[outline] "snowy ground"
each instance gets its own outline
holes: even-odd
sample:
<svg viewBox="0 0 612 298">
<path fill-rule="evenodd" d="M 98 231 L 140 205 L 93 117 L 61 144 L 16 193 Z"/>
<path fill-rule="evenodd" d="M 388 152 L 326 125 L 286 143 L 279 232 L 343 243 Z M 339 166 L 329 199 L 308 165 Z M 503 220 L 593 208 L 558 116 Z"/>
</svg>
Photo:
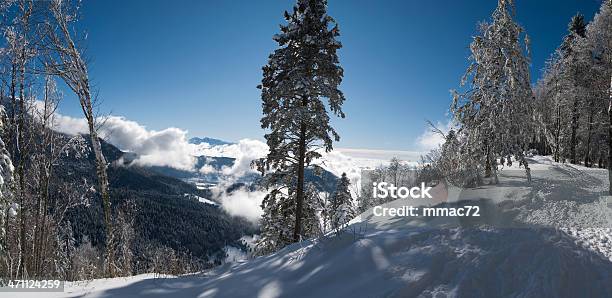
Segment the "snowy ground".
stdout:
<svg viewBox="0 0 612 298">
<path fill-rule="evenodd" d="M 606 203 L 607 174 L 605 170 L 553 163 L 547 157 L 533 157 L 531 162 L 533 180 L 531 186 L 526 183 L 524 171 L 515 166 L 501 171 L 499 185 L 464 190 L 437 188 L 433 200 L 399 200 L 388 203 L 385 207 L 409 205 L 466 204 L 464 200 L 482 207 L 483 217 L 473 219 L 406 217 L 374 217 L 371 210 L 357 217 L 344 233 L 289 246 L 275 254 L 248 261 L 232 263 L 198 275 L 153 279 L 150 275 L 123 279 L 91 281 L 87 286 L 71 285 L 66 293 L 57 293 L 64 297 L 134 297 L 140 295 L 148 297 L 444 297 L 612 297 L 612 210 Z"/>
</svg>

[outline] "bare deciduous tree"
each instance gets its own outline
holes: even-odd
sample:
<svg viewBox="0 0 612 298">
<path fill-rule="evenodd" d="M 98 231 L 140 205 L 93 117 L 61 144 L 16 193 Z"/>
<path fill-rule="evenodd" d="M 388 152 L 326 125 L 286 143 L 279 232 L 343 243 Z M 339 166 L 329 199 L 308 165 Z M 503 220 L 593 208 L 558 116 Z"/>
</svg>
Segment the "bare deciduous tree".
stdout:
<svg viewBox="0 0 612 298">
<path fill-rule="evenodd" d="M 50 18 L 46 25 L 45 35 L 46 39 L 44 46 L 48 50 L 45 56 L 47 71 L 62 78 L 79 99 L 82 110 L 87 121 L 90 136 L 91 146 L 95 156 L 98 181 L 100 194 L 102 198 L 104 214 L 104 220 L 106 231 L 106 248 L 105 263 L 107 276 L 114 276 L 112 264 L 113 258 L 112 241 L 113 237 L 111 223 L 111 212 L 109 188 L 109 183 L 107 173 L 107 162 L 102 150 L 96 127 L 96 118 L 94 114 L 92 93 L 86 61 L 83 57 L 83 48 L 78 46 L 73 37 L 74 24 L 77 19 L 78 6 L 69 1 L 54 0 L 49 2 Z"/>
</svg>

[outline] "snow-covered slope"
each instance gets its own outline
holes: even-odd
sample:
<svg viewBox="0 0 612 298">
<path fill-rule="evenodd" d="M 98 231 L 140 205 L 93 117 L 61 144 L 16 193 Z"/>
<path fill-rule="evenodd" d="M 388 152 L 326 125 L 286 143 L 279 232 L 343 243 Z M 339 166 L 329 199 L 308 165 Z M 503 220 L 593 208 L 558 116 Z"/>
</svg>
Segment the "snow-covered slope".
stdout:
<svg viewBox="0 0 612 298">
<path fill-rule="evenodd" d="M 399 200 L 388 203 L 385 207 L 398 207 L 406 205 L 466 204 L 465 200 L 481 206 L 483 216 L 475 219 L 404 217 L 374 217 L 371 210 L 359 216 L 343 233 L 292 245 L 272 255 L 242 262 L 229 264 L 198 275 L 120 282 L 110 289 L 106 280 L 93 281 L 87 291 L 76 285 L 63 296 L 108 297 L 134 297 L 138 295 L 151 297 L 447 297 L 612 297 L 612 238 L 610 234 L 612 211 L 607 205 L 605 194 L 607 175 L 604 170 L 552 163 L 548 158 L 536 157 L 531 160 L 533 180 L 531 185 L 527 184 L 522 169 L 508 168 L 501 172 L 499 185 L 463 190 L 454 188 L 446 189 L 441 185 L 435 191 L 433 200 Z"/>
</svg>

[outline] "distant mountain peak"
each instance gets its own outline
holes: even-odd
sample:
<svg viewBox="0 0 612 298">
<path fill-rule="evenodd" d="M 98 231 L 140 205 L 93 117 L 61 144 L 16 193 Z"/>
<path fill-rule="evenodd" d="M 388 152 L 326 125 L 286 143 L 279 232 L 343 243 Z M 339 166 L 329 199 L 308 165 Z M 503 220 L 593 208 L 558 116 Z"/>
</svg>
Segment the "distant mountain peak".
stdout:
<svg viewBox="0 0 612 298">
<path fill-rule="evenodd" d="M 212 146 L 223 145 L 229 145 L 234 144 L 234 143 L 221 140 L 213 138 L 205 137 L 201 138 L 197 137 L 194 137 L 189 140 L 190 145 L 191 144 L 196 144 L 207 143 Z"/>
</svg>

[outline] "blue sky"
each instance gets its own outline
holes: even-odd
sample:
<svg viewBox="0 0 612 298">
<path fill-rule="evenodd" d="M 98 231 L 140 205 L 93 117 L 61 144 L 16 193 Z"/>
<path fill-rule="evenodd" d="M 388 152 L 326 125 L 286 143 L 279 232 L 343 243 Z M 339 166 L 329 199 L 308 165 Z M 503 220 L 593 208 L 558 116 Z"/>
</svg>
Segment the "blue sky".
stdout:
<svg viewBox="0 0 612 298">
<path fill-rule="evenodd" d="M 154 130 L 177 127 L 188 130 L 190 136 L 209 136 L 229 140 L 248 138 L 262 139 L 264 132 L 258 123 L 261 115 L 259 90 L 255 88 L 261 81 L 261 68 L 276 45 L 272 38 L 283 21 L 282 12 L 291 8 L 294 1 L 240 1 L 150 0 L 146 1 L 84 0 L 81 25 L 88 32 L 87 47 L 91 62 L 90 73 L 102 103 L 102 113 L 124 116 Z M 457 87 L 467 65 L 468 47 L 478 22 L 488 19 L 498 1 L 468 0 L 460 1 L 330 0 L 329 12 L 339 23 L 343 48 L 339 53 L 341 63 L 345 70 L 345 78 L 341 87 L 347 98 L 344 108 L 348 118 L 333 121 L 342 139 L 338 147 L 407 150 L 418 149 L 415 142 L 425 129 L 425 119 L 444 122 L 451 99 L 449 90 Z M 532 75 L 535 82 L 546 59 L 562 40 L 569 20 L 578 10 L 590 20 L 599 7 L 600 0 L 517 0 L 517 19 L 532 38 Z M 80 116 L 79 104 L 71 97 L 67 97 L 61 108 L 63 115 Z"/>
</svg>

